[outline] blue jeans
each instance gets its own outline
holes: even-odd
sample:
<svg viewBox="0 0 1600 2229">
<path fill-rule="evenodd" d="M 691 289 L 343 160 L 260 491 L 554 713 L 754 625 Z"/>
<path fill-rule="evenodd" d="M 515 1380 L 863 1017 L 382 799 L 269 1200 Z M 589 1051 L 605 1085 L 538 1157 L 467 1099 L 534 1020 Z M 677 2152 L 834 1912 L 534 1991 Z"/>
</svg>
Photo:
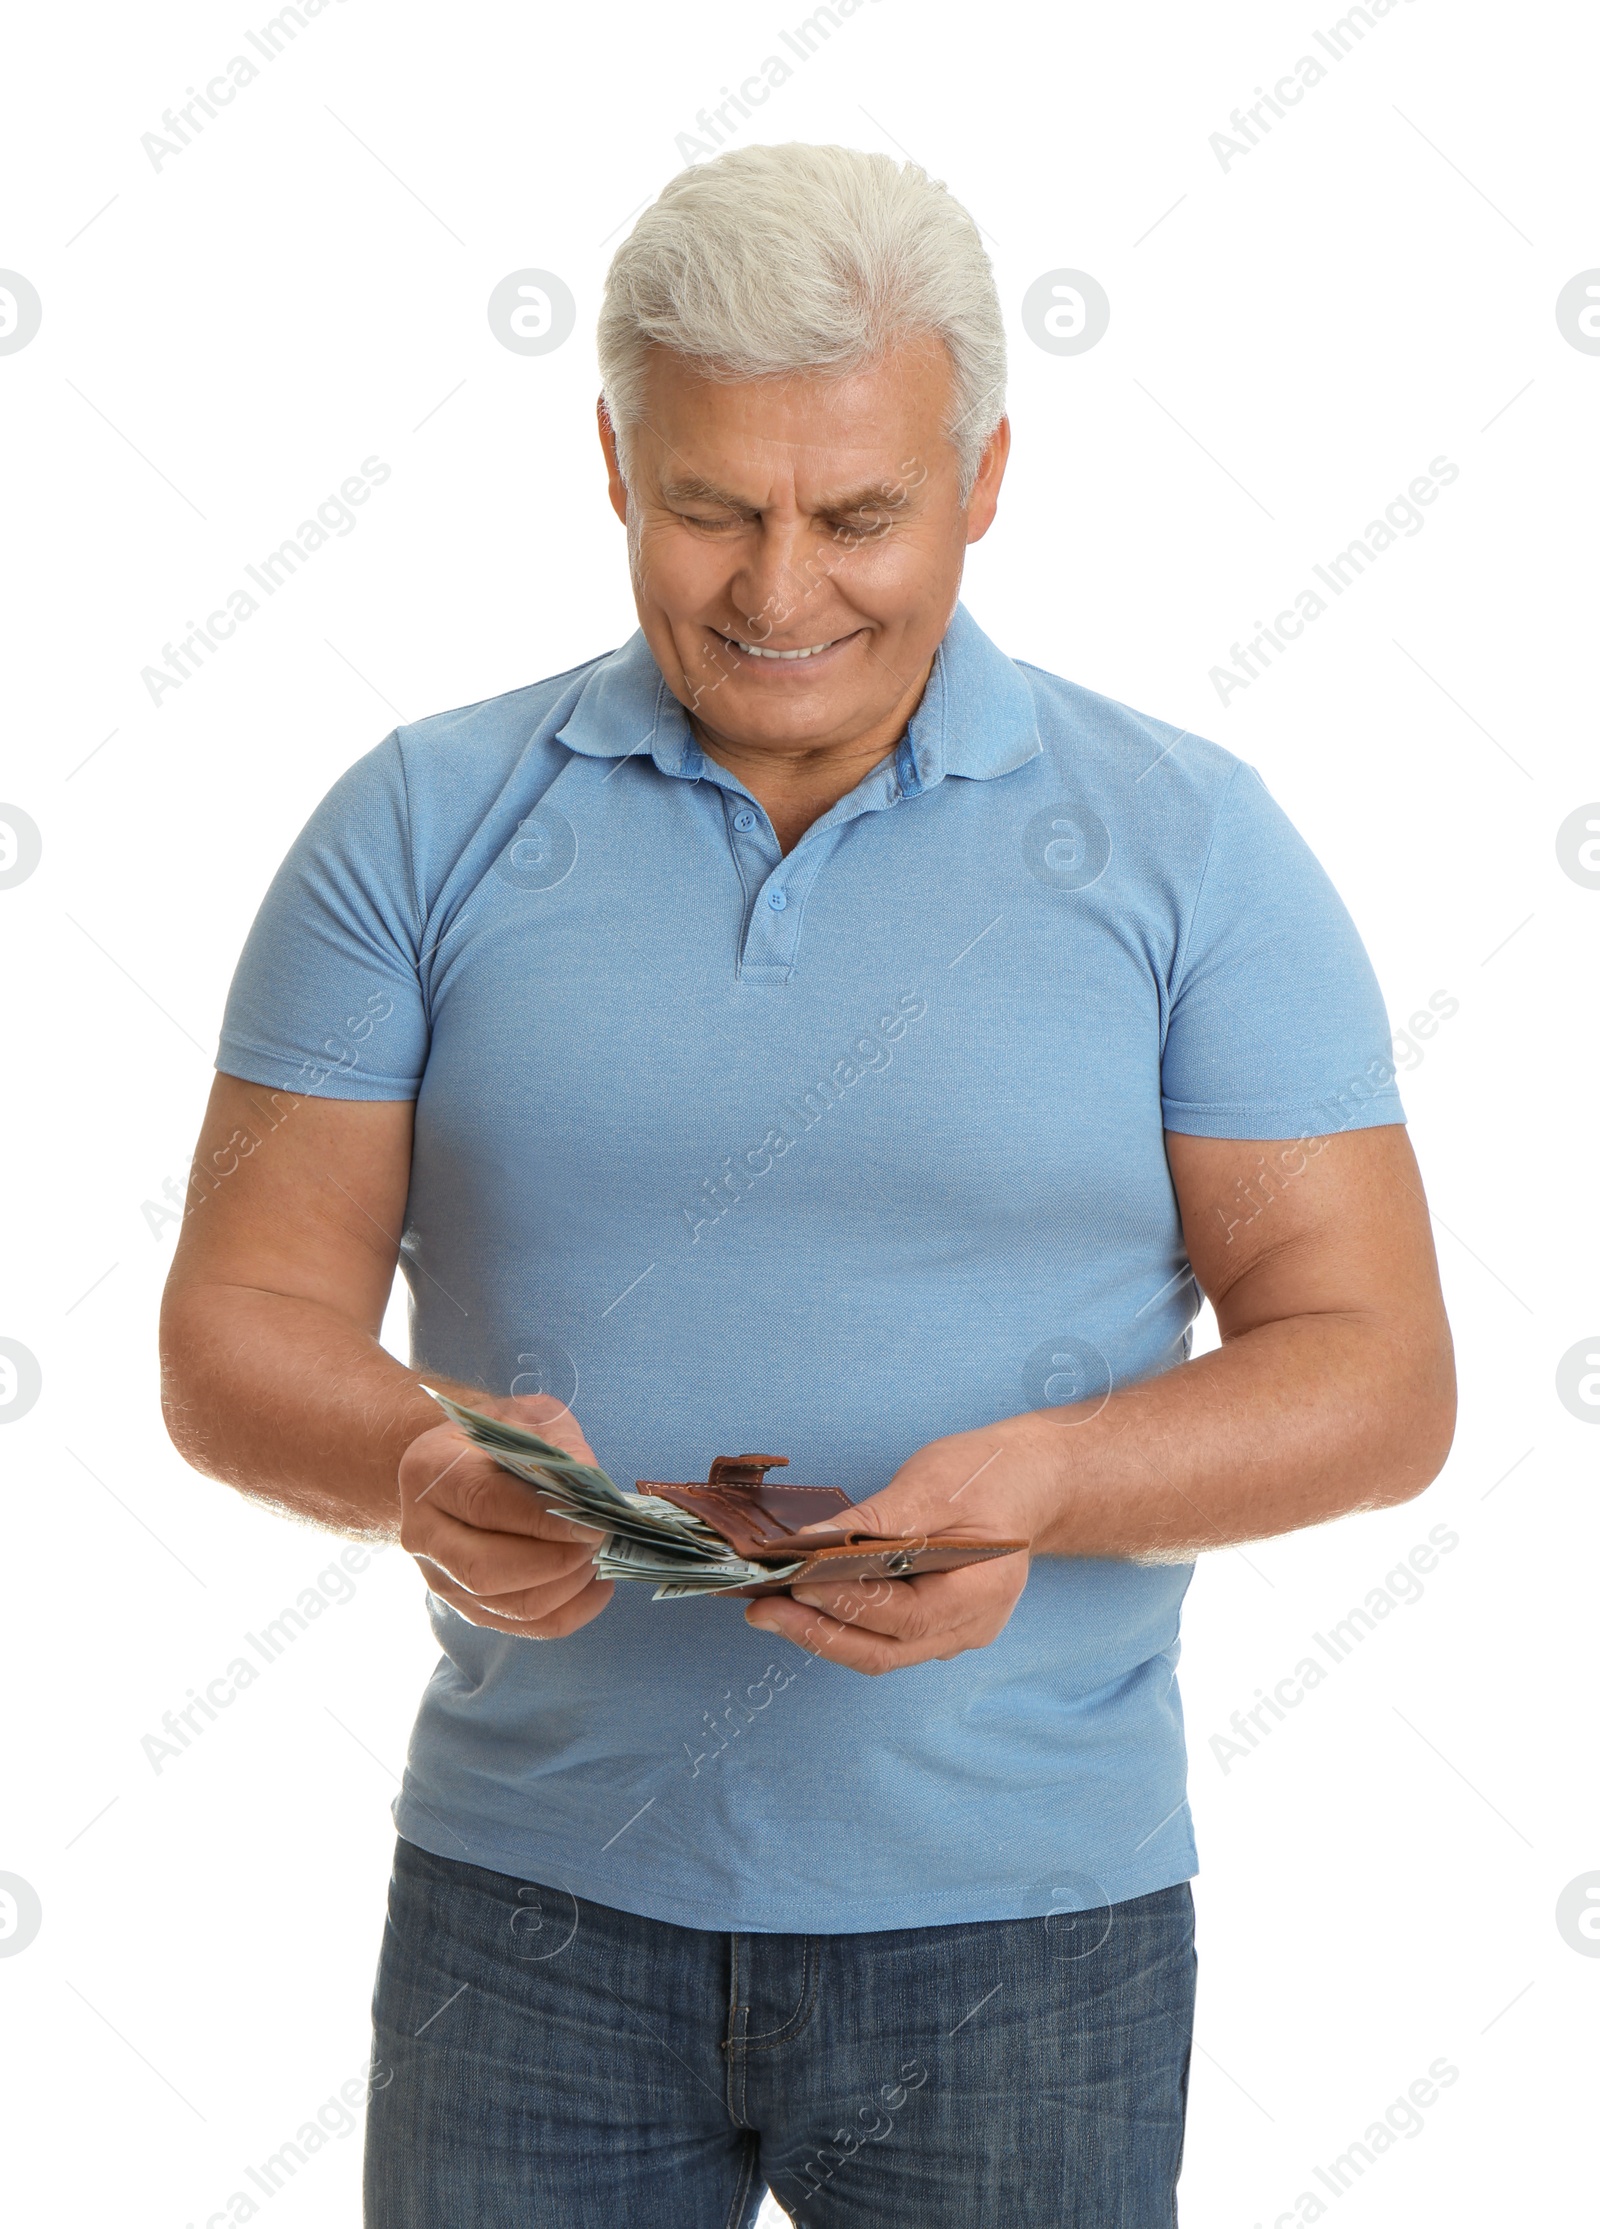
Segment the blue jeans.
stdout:
<svg viewBox="0 0 1600 2229">
<path fill-rule="evenodd" d="M 1193 1910 L 1187 1883 L 1084 1914 L 843 1935 L 718 1934 L 646 1919 L 400 1844 L 374 2001 L 374 2065 L 365 2168 L 367 2229 L 749 2229 L 767 2186 L 802 2229 L 1172 2229 L 1182 2144 L 1194 1991 Z"/>
</svg>

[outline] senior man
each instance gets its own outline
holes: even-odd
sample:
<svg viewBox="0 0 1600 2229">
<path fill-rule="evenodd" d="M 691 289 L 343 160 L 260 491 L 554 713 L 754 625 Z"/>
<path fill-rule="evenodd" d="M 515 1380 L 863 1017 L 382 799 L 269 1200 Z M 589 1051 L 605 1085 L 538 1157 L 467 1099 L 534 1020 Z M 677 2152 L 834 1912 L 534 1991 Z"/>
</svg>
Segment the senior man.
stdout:
<svg viewBox="0 0 1600 2229">
<path fill-rule="evenodd" d="M 439 1645 L 395 1811 L 399 1839 L 377 1989 L 366 2199 L 374 2228 L 749 2224 L 766 2185 L 800 2223 L 1153 2229 L 1174 2220 L 1193 2008 L 1192 1841 L 1175 1665 L 1194 1556 L 1414 1496 L 1441 1468 L 1453 1428 L 1452 1352 L 1374 975 L 1335 891 L 1252 769 L 1220 749 L 1003 654 L 957 602 L 965 551 L 993 522 L 1008 450 L 1001 313 L 976 228 L 942 186 L 881 156 L 799 145 L 734 152 L 676 177 L 615 256 L 600 324 L 601 436 L 640 624 L 616 652 L 492 700 L 399 728 L 333 785 L 271 885 L 236 974 L 163 1325 L 170 1429 L 194 1465 L 304 1520 L 404 1546 L 421 1566 Z M 781 1450 L 795 1480 L 845 1487 L 879 1532 L 1026 1538 L 1031 1551 L 929 1576 L 758 1599 L 669 1601 L 597 1580 L 596 1544 L 442 1422 L 423 1379 L 633 1478 L 699 1478 L 717 1452 Z M 377 1340 L 397 1261 L 411 1290 L 411 1368 Z M 1215 1305 L 1221 1348 L 1190 1358 L 1201 1292 Z"/>
</svg>

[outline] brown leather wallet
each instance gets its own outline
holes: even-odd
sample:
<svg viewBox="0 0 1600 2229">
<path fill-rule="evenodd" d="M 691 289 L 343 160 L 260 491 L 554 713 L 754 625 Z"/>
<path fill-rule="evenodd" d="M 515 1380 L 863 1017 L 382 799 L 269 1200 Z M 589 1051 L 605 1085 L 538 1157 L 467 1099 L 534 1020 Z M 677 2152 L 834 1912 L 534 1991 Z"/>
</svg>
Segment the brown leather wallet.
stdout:
<svg viewBox="0 0 1600 2229">
<path fill-rule="evenodd" d="M 800 1529 L 854 1506 L 841 1488 L 765 1482 L 766 1470 L 787 1464 L 787 1457 L 759 1454 L 715 1457 L 706 1482 L 635 1481 L 637 1492 L 658 1496 L 702 1520 L 728 1542 L 737 1554 L 756 1563 L 787 1564 L 803 1556 L 802 1568 L 782 1580 L 725 1590 L 744 1598 L 789 1591 L 795 1585 L 816 1581 L 910 1577 L 1025 1551 L 1028 1542 L 943 1534 L 933 1538 L 891 1538 L 844 1527 L 795 1538 Z"/>
</svg>

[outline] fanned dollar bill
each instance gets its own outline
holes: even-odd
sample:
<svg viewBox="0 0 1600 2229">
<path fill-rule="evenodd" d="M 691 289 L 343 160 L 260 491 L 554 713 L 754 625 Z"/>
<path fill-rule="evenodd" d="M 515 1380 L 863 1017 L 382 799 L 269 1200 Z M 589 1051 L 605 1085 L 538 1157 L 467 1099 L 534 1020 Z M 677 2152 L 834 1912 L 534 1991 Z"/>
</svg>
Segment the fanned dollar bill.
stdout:
<svg viewBox="0 0 1600 2229">
<path fill-rule="evenodd" d="M 426 1390 L 474 1444 L 492 1456 L 495 1462 L 536 1489 L 548 1510 L 606 1535 L 594 1563 L 602 1579 L 654 1582 L 655 1599 L 682 1598 L 728 1591 L 752 1583 L 781 1581 L 801 1569 L 801 1560 L 782 1565 L 758 1564 L 739 1557 L 707 1524 L 659 1497 L 623 1490 L 600 1468 L 582 1461 L 525 1428 L 474 1410 L 425 1385 Z"/>
</svg>

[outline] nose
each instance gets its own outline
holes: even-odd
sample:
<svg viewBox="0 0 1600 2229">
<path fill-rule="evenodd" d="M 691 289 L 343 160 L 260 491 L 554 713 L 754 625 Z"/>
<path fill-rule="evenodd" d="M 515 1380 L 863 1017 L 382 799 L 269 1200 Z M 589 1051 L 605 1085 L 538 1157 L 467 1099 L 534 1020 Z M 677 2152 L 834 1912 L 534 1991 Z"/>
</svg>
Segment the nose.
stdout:
<svg viewBox="0 0 1600 2229">
<path fill-rule="evenodd" d="M 741 552 L 741 564 L 729 583 L 730 600 L 748 628 L 746 639 L 759 645 L 782 632 L 827 585 L 828 569 L 803 516 L 796 512 L 770 512 L 764 515 L 757 533 Z"/>
</svg>

